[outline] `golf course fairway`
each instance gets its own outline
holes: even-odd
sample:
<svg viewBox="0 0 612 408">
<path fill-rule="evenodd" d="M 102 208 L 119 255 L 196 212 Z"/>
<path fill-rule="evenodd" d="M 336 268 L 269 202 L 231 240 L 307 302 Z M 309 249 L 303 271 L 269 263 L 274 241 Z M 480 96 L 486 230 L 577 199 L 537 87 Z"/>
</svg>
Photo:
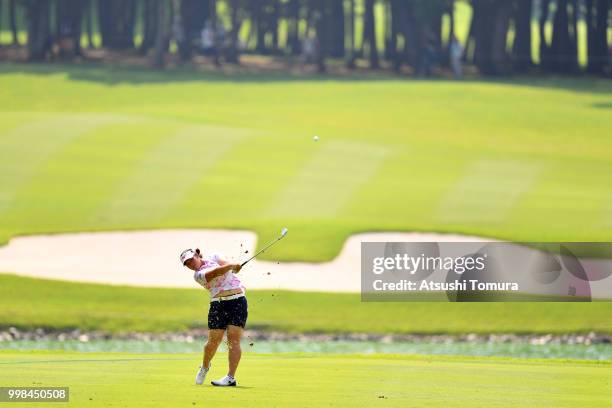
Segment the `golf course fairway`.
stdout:
<svg viewBox="0 0 612 408">
<path fill-rule="evenodd" d="M 234 76 L 185 70 L 172 73 L 94 66 L 42 66 L 7 64 L 0 67 L 0 181 L 0 243 L 6 243 L 11 237 L 45 233 L 183 228 L 219 228 L 255 231 L 261 243 L 274 238 L 283 225 L 291 230 L 291 238 L 260 258 L 276 261 L 324 261 L 333 259 L 351 234 L 370 231 L 422 231 L 455 233 L 517 241 L 610 241 L 612 152 L 612 123 L 609 119 L 612 85 L 605 80 L 548 79 L 511 81 L 407 81 L 394 77 L 319 78 L 315 76 L 298 79 L 284 75 Z"/>
<path fill-rule="evenodd" d="M 208 382 L 225 374 L 224 352 L 219 354 L 204 386 L 195 386 L 193 382 L 199 359 L 197 354 L 156 354 L 41 352 L 18 353 L 2 351 L 0 355 L 0 383 L 6 386 L 70 386 L 70 403 L 58 403 L 53 406 L 73 406 L 88 407 L 111 406 L 173 407 L 225 405 L 257 407 L 286 406 L 324 406 L 330 404 L 346 406 L 487 406 L 528 406 L 581 407 L 605 405 L 611 392 L 612 365 L 608 362 L 588 362 L 569 360 L 538 360 L 433 356 L 279 354 L 271 355 L 246 353 L 238 375 L 239 385 L 234 389 L 214 388 Z"/>
</svg>

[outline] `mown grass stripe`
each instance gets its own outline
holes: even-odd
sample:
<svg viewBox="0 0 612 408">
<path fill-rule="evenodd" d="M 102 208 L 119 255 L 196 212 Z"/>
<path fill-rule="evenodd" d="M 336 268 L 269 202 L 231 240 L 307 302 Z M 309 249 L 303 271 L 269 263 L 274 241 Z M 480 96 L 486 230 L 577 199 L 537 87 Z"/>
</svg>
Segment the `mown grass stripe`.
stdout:
<svg viewBox="0 0 612 408">
<path fill-rule="evenodd" d="M 68 144 L 95 128 L 102 125 L 126 120 L 126 117 L 102 114 L 57 114 L 52 116 L 38 115 L 22 125 L 0 134 L 0 149 L 2 156 L 0 163 L 0 215 L 11 207 L 15 198 L 18 193 L 53 156 Z"/>
<path fill-rule="evenodd" d="M 440 203 L 438 209 L 438 217 L 446 222 L 499 223 L 504 221 L 515 205 L 536 181 L 542 169 L 541 165 L 527 161 L 482 159 L 472 164 L 461 178 L 451 187 L 446 196 Z"/>
<path fill-rule="evenodd" d="M 204 126 L 187 126 L 162 139 L 135 163 L 106 205 L 96 216 L 110 220 L 109 225 L 120 225 L 126 223 L 155 223 L 163 219 L 170 209 L 177 203 L 192 189 L 195 182 L 202 178 L 230 148 L 249 133 L 244 131 Z"/>
<path fill-rule="evenodd" d="M 360 186 L 366 183 L 391 152 L 385 145 L 356 141 L 336 140 L 321 142 L 321 148 L 295 175 L 281 192 L 268 210 L 269 215 L 280 217 L 285 216 L 302 216 L 316 218 L 328 217 L 337 214 L 348 202 Z"/>
<path fill-rule="evenodd" d="M 176 125 L 172 123 L 161 123 L 131 119 L 126 121 L 101 123 L 79 137 L 66 142 L 50 156 L 40 168 L 20 190 L 16 198 L 21 205 L 14 206 L 6 213 L 9 227 L 22 228 L 22 232 L 28 232 L 27 228 L 35 227 L 50 231 L 65 229 L 90 229 L 92 214 L 107 200 L 114 188 L 123 178 L 131 164 L 139 159 L 159 139 L 166 136 Z M 97 225 L 104 220 L 97 220 Z"/>
</svg>

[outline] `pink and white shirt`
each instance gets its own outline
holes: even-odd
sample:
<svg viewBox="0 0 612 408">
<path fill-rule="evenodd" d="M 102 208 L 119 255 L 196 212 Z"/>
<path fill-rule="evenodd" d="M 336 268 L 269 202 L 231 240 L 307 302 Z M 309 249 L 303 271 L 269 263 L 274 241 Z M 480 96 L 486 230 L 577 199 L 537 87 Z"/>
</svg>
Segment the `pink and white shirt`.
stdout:
<svg viewBox="0 0 612 408">
<path fill-rule="evenodd" d="M 206 281 L 205 274 L 220 266 L 221 258 L 216 253 L 208 257 L 204 257 L 202 265 L 194 274 L 194 280 L 200 284 L 200 285 L 209 290 L 212 298 L 216 297 L 220 292 L 237 289 L 242 289 L 244 293 L 246 290 L 237 276 L 231 270 L 220 276 L 214 278 L 208 282 Z"/>
</svg>

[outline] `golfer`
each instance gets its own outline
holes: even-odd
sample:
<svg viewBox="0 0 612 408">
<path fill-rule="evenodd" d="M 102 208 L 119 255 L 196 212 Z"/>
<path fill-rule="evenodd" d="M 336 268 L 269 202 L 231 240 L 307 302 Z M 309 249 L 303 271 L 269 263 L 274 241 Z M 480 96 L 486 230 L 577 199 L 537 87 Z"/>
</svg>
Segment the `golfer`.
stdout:
<svg viewBox="0 0 612 408">
<path fill-rule="evenodd" d="M 202 385 L 210 368 L 211 361 L 226 332 L 228 341 L 229 367 L 228 374 L 219 380 L 210 382 L 216 386 L 236 386 L 235 374 L 241 357 L 241 337 L 247 320 L 248 312 L 244 286 L 236 275 L 241 270 L 241 265 L 229 263 L 216 254 L 205 257 L 201 254 L 200 249 L 187 249 L 180 254 L 180 260 L 183 265 L 194 271 L 194 279 L 205 288 L 210 291 L 211 301 L 208 316 L 208 325 L 209 331 L 208 340 L 204 348 L 203 363 L 200 367 L 196 377 L 196 384 Z"/>
</svg>

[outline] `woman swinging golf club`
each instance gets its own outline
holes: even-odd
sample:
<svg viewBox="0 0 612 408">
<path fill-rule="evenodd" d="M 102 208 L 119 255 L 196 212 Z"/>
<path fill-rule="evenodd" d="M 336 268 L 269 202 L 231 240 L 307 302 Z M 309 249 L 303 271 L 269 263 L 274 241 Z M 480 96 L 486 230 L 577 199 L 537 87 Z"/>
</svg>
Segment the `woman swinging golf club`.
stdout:
<svg viewBox="0 0 612 408">
<path fill-rule="evenodd" d="M 246 289 L 236 275 L 244 265 L 282 239 L 288 232 L 287 228 L 283 228 L 279 237 L 269 243 L 263 248 L 247 260 L 239 264 L 229 263 L 215 254 L 204 258 L 199 249 L 187 249 L 180 254 L 180 260 L 183 265 L 194 271 L 194 279 L 202 286 L 210 291 L 211 300 L 208 318 L 209 337 L 204 349 L 203 362 L 198 371 L 196 378 L 196 384 L 202 384 L 210 368 L 210 364 L 223 338 L 224 334 L 227 330 L 228 346 L 229 368 L 228 374 L 219 380 L 210 382 L 216 386 L 236 386 L 235 373 L 241 357 L 241 348 L 240 341 L 248 316 L 248 307 L 245 295 Z"/>
<path fill-rule="evenodd" d="M 196 384 L 202 385 L 209 370 L 211 361 L 217 350 L 223 338 L 223 334 L 227 331 L 229 361 L 229 369 L 228 374 L 219 380 L 210 382 L 216 386 L 236 386 L 235 373 L 241 357 L 240 339 L 247 320 L 248 313 L 244 287 L 236 275 L 243 265 L 229 263 L 215 254 L 204 258 L 199 249 L 187 249 L 180 254 L 181 263 L 194 271 L 194 279 L 202 286 L 210 291 L 211 300 L 208 318 L 208 325 L 209 331 L 208 340 L 204 348 L 203 363 L 200 367 L 196 377 Z"/>
</svg>

